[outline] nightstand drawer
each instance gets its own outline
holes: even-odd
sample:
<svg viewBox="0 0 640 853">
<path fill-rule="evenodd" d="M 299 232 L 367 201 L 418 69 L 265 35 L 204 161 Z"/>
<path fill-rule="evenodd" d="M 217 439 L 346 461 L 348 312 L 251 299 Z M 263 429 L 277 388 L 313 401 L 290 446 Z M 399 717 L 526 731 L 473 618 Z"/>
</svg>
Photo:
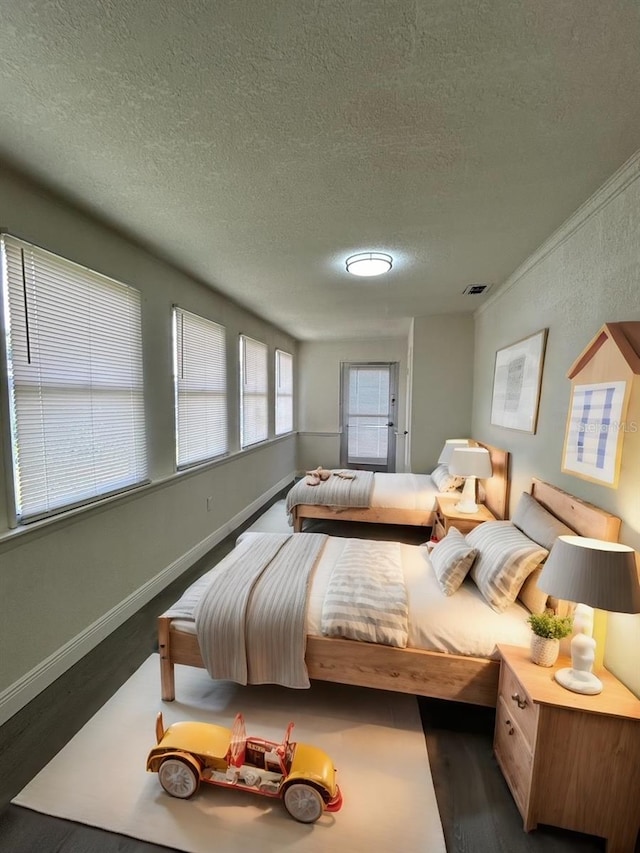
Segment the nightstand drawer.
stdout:
<svg viewBox="0 0 640 853">
<path fill-rule="evenodd" d="M 494 748 L 496 757 L 521 814 L 526 816 L 531 785 L 532 753 L 522 732 L 513 718 L 511 710 L 506 704 L 503 698 L 499 696 L 497 709 Z"/>
<path fill-rule="evenodd" d="M 515 721 L 522 732 L 530 750 L 534 749 L 538 716 L 538 708 L 532 701 L 509 667 L 505 664 L 501 669 L 500 694 L 511 717 Z"/>
</svg>

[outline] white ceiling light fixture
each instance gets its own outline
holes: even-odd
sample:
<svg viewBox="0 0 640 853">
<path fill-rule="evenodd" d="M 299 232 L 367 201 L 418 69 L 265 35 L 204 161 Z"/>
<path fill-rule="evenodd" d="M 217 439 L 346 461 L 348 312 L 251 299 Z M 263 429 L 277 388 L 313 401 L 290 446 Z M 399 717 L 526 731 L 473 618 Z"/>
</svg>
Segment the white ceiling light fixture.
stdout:
<svg viewBox="0 0 640 853">
<path fill-rule="evenodd" d="M 374 252 L 363 252 L 351 256 L 346 259 L 346 268 L 349 273 L 358 276 L 376 276 L 388 272 L 392 267 L 392 257 L 386 253 Z"/>
</svg>

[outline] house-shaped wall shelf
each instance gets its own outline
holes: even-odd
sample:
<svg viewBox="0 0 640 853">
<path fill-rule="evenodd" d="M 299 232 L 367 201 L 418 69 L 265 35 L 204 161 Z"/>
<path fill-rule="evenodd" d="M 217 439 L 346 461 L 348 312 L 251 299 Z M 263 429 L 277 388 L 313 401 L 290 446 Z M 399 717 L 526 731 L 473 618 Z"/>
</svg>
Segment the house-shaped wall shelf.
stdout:
<svg viewBox="0 0 640 853">
<path fill-rule="evenodd" d="M 637 430 L 640 415 L 640 321 L 605 323 L 566 373 L 571 382 L 571 396 L 564 443 L 562 471 L 613 488 L 617 488 L 625 434 Z"/>
</svg>

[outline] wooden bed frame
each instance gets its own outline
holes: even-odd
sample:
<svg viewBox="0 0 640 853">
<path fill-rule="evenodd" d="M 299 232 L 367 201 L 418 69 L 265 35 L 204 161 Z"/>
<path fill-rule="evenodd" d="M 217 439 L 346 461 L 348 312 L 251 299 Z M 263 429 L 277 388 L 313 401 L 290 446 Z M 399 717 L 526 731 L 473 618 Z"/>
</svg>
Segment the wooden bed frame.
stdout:
<svg viewBox="0 0 640 853">
<path fill-rule="evenodd" d="M 375 507 L 365 508 L 307 504 L 298 504 L 292 509 L 293 526 L 294 532 L 301 532 L 305 519 L 322 519 L 432 527 L 434 513 L 423 510 Z M 490 452 L 493 472 L 492 477 L 478 480 L 478 489 L 484 503 L 498 519 L 505 519 L 508 510 L 509 488 L 509 453 L 487 444 L 471 440 L 470 445 L 484 447 Z"/>
<path fill-rule="evenodd" d="M 362 643 L 356 641 L 308 636 L 305 658 L 310 678 L 321 680 L 388 690 L 495 707 L 497 699 L 499 664 L 496 660 Z M 545 482 L 534 479 L 530 492 L 538 502 L 579 534 L 609 541 L 618 541 L 620 519 Z M 175 698 L 174 664 L 181 664 L 204 668 L 196 635 L 176 630 L 172 625 L 172 617 L 160 616 L 158 620 L 158 633 L 161 668 L 162 699 L 169 702 Z"/>
</svg>

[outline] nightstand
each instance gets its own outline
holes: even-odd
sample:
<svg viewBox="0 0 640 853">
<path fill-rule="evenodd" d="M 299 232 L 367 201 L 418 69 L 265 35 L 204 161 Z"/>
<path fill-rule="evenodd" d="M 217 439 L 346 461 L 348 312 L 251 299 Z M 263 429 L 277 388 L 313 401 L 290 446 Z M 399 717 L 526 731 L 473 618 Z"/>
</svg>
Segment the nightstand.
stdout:
<svg viewBox="0 0 640 853">
<path fill-rule="evenodd" d="M 607 853 L 633 853 L 640 823 L 640 701 L 609 672 L 598 672 L 605 687 L 601 694 L 589 696 L 568 691 L 553 680 L 554 670 L 571 664 L 569 660 L 561 657 L 554 667 L 548 668 L 531 663 L 528 648 L 498 645 L 501 662 L 494 742 L 495 755 L 528 831 L 541 823 L 603 837 L 607 840 Z"/>
<path fill-rule="evenodd" d="M 440 496 L 436 498 L 436 507 L 432 535 L 438 540 L 444 537 L 451 527 L 456 527 L 462 534 L 466 534 L 483 522 L 497 520 L 488 508 L 479 504 L 477 513 L 464 513 L 456 510 L 455 506 L 460 500 L 460 494 L 450 497 L 444 497 Z"/>
</svg>

